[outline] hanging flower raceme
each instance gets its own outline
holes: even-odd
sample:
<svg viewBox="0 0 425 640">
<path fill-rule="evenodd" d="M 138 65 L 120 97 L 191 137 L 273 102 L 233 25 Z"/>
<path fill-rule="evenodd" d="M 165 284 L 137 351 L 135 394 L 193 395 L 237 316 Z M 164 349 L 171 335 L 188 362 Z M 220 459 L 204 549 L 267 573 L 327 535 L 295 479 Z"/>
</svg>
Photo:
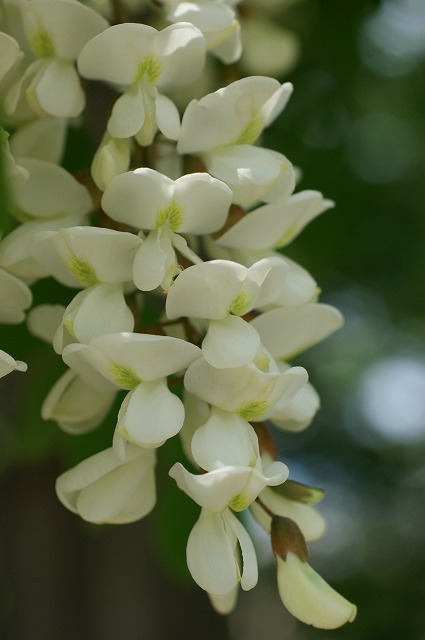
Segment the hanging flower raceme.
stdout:
<svg viewBox="0 0 425 640">
<path fill-rule="evenodd" d="M 61 504 L 88 522 L 118 524 L 133 522 L 147 515 L 156 503 L 155 466 L 162 444 L 178 435 L 193 473 L 177 458 L 168 472 L 181 490 L 198 505 L 200 512 L 186 543 L 189 571 L 220 614 L 234 609 L 239 589 L 250 590 L 258 580 L 257 556 L 250 536 L 248 509 L 271 539 L 277 563 L 278 590 L 285 606 L 298 619 L 321 628 L 334 628 L 354 619 L 357 610 L 318 576 L 307 562 L 306 542 L 318 540 L 325 532 L 326 522 L 315 506 L 324 492 L 288 479 L 289 469 L 279 458 L 269 426 L 297 432 L 309 426 L 321 402 L 304 368 L 289 363 L 297 354 L 327 337 L 342 325 L 342 315 L 333 307 L 318 302 L 319 286 L 306 270 L 279 252 L 317 216 L 334 205 L 320 193 L 309 189 L 293 194 L 299 173 L 283 154 L 260 146 L 262 133 L 285 108 L 293 86 L 262 75 L 235 80 L 240 63 L 219 79 L 221 65 L 239 61 L 246 41 L 245 62 L 281 69 L 287 62 L 278 26 L 263 45 L 268 6 L 279 7 L 279 0 L 259 2 L 234 0 L 158 0 L 155 10 L 149 0 L 81 3 L 74 0 L 11 0 L 2 6 L 0 41 L 0 79 L 7 131 L 0 128 L 0 155 L 10 187 L 7 201 L 13 218 L 0 241 L 0 322 L 22 323 L 32 302 L 31 285 L 49 276 L 73 291 L 63 306 L 47 301 L 28 312 L 30 333 L 50 344 L 67 366 L 43 400 L 40 414 L 73 436 L 104 428 L 119 394 L 121 403 L 109 445 L 59 476 L 55 488 Z M 28 366 L 0 349 L 0 377 Z M 84 161 L 74 174 L 75 148 L 84 138 Z M 83 136 L 83 121 L 98 142 L 94 154 Z M 153 25 L 130 21 L 136 6 L 139 15 L 151 16 Z M 204 66 L 207 50 L 215 56 L 214 64 Z"/>
</svg>

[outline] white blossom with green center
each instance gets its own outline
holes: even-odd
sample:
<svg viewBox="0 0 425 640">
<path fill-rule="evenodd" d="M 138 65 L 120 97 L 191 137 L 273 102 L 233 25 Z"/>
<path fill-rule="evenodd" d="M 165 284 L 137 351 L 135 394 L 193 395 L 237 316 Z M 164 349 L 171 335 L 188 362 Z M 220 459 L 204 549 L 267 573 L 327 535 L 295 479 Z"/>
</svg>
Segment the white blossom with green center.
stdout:
<svg viewBox="0 0 425 640">
<path fill-rule="evenodd" d="M 251 363 L 261 345 L 259 335 L 243 317 L 253 309 L 272 304 L 278 299 L 284 289 L 288 265 L 283 259 L 277 257 L 260 260 L 248 268 L 235 262 L 220 260 L 201 263 L 185 269 L 176 279 L 169 291 L 166 304 L 167 316 L 171 319 L 183 316 L 191 318 L 203 318 L 209 320 L 208 329 L 202 344 L 204 356 L 211 365 L 218 368 L 239 367 Z"/>
<path fill-rule="evenodd" d="M 283 404 L 290 401 L 293 397 L 308 381 L 308 375 L 305 369 L 301 367 L 292 367 L 283 372 L 279 372 L 276 367 L 272 370 L 265 372 L 260 370 L 253 364 L 244 367 L 226 368 L 219 369 L 212 366 L 204 359 L 199 359 L 188 367 L 184 381 L 186 390 L 195 395 L 202 400 L 224 411 L 237 414 L 242 419 L 250 421 L 263 420 L 267 412 L 278 403 Z"/>
<path fill-rule="evenodd" d="M 37 58 L 28 65 L 25 71 L 9 89 L 5 97 L 5 109 L 11 116 L 23 99 L 40 118 L 49 115 L 59 117 L 74 117 L 80 114 L 85 104 L 85 98 L 75 66 L 75 62 L 84 45 L 108 26 L 108 22 L 95 11 L 78 2 L 67 0 L 29 0 L 21 5 L 23 26 L 29 47 Z"/>
<path fill-rule="evenodd" d="M 231 191 L 224 183 L 204 173 L 194 173 L 182 176 L 175 181 L 152 169 L 142 168 L 115 176 L 108 185 L 102 199 L 102 208 L 113 219 L 141 230 L 147 235 L 135 258 L 133 270 L 134 283 L 140 290 L 152 290 L 159 286 L 167 292 L 173 279 L 180 271 L 175 252 L 175 248 L 192 262 L 200 262 L 198 256 L 187 246 L 186 239 L 179 234 L 201 235 L 217 231 L 225 224 L 231 202 Z"/>
<path fill-rule="evenodd" d="M 288 174 L 292 176 L 292 167 L 290 162 L 281 154 L 253 145 L 263 131 L 282 111 L 292 92 L 292 85 L 288 83 L 281 85 L 275 79 L 257 76 L 241 79 L 198 100 L 192 100 L 184 113 L 178 147 L 179 153 L 190 153 L 199 155 L 206 165 L 209 172 L 229 185 L 233 193 L 233 202 L 239 204 L 250 204 L 260 199 L 266 199 L 269 192 L 271 197 L 276 198 L 274 190 L 281 189 L 280 184 L 286 185 Z"/>
<path fill-rule="evenodd" d="M 142 447 L 158 447 L 169 438 L 177 434 L 183 425 L 184 417 L 184 407 L 180 399 L 168 389 L 167 376 L 186 369 L 201 353 L 200 349 L 191 343 L 171 337 L 121 332 L 99 336 L 93 339 L 85 348 L 76 350 L 73 344 L 64 349 L 63 356 L 65 362 L 86 380 L 90 380 L 91 372 L 94 370 L 115 386 L 129 391 L 120 408 L 115 435 L 114 446 L 119 456 L 126 441 Z"/>
<path fill-rule="evenodd" d="M 140 145 L 150 145 L 158 128 L 168 138 L 177 139 L 180 128 L 180 119 L 177 109 L 172 101 L 160 92 L 161 89 L 180 86 L 195 81 L 202 71 L 205 54 L 205 42 L 202 33 L 194 26 L 188 23 L 177 23 L 159 31 L 148 25 L 132 23 L 114 25 L 88 42 L 79 56 L 78 67 L 81 75 L 90 79 L 102 80 L 115 86 L 121 94 L 115 103 L 108 124 L 108 130 L 111 136 L 118 138 L 127 138 L 135 135 Z"/>
<path fill-rule="evenodd" d="M 124 284 L 132 281 L 133 263 L 136 253 L 142 242 L 140 238 L 134 234 L 103 228 L 80 226 L 61 229 L 57 231 L 37 233 L 32 244 L 33 255 L 40 264 L 45 267 L 47 272 L 64 284 L 73 287 L 90 287 L 96 284 Z"/>
</svg>

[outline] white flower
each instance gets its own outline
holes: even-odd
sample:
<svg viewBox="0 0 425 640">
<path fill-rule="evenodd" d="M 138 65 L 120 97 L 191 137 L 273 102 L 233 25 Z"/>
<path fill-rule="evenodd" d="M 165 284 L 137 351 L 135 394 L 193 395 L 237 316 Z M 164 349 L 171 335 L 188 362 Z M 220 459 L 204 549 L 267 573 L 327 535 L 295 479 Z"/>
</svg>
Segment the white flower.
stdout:
<svg viewBox="0 0 425 640">
<path fill-rule="evenodd" d="M 88 42 L 79 56 L 78 69 L 85 78 L 103 80 L 125 90 L 115 103 L 108 124 L 108 130 L 111 136 L 118 138 L 127 138 L 135 135 L 139 144 L 150 145 L 158 128 L 167 138 L 176 139 L 180 128 L 180 120 L 176 107 L 169 98 L 157 91 L 159 90 L 191 83 L 200 75 L 204 63 L 205 45 L 202 33 L 190 23 L 180 23 L 167 27 L 160 32 L 148 25 L 132 23 L 114 25 Z"/>
<path fill-rule="evenodd" d="M 107 21 L 96 12 L 80 3 L 72 0 L 29 0 L 21 5 L 23 24 L 29 45 L 37 59 L 29 64 L 25 72 L 9 90 L 5 97 L 5 106 L 7 114 L 13 114 L 23 92 L 32 110 L 39 116 L 52 115 L 58 117 L 74 117 L 80 114 L 85 104 L 85 98 L 74 63 L 84 44 L 108 26 Z"/>
<path fill-rule="evenodd" d="M 57 231 L 38 233 L 32 244 L 32 252 L 37 261 L 58 280 L 69 287 L 88 287 L 98 284 L 122 284 L 132 281 L 133 263 L 136 252 L 142 240 L 133 234 L 102 228 L 81 226 L 61 229 Z"/>
<path fill-rule="evenodd" d="M 76 341 L 87 345 L 92 339 L 102 335 L 123 331 L 128 332 L 134 329 L 134 316 L 126 303 L 121 285 L 117 284 L 99 284 L 78 293 L 64 311 L 62 321 L 54 334 L 53 345 L 56 353 L 61 354 L 65 345 Z"/>
<path fill-rule="evenodd" d="M 201 357 L 191 364 L 186 372 L 184 381 L 186 389 L 208 403 L 229 412 L 234 413 L 249 421 L 263 419 L 267 412 L 278 402 L 284 399 L 289 400 L 308 381 L 308 375 L 305 369 L 301 367 L 293 367 L 282 373 L 276 372 L 264 372 L 260 370 L 253 364 L 242 367 L 219 369 L 212 366 Z"/>
<path fill-rule="evenodd" d="M 17 361 L 11 356 L 3 350 L 0 350 L 0 378 L 6 375 L 15 370 L 22 371 L 27 371 L 27 364 L 21 361 Z"/>
<path fill-rule="evenodd" d="M 109 411 L 116 395 L 116 391 L 101 391 L 88 384 L 72 370 L 67 370 L 57 381 L 50 390 L 43 403 L 41 410 L 43 420 L 54 420 L 63 431 L 72 434 L 86 433 L 99 425 Z"/>
<path fill-rule="evenodd" d="M 290 613 L 306 624 L 322 629 L 334 629 L 354 620 L 357 612 L 356 606 L 348 601 L 336 591 L 306 562 L 290 551 L 288 551 L 285 561 L 277 555 L 277 581 L 279 593 L 283 603 Z"/>
<path fill-rule="evenodd" d="M 130 390 L 123 402 L 118 416 L 116 432 L 116 447 L 118 452 L 123 440 L 129 441 L 143 447 L 158 447 L 171 437 L 177 434 L 184 422 L 184 408 L 180 399 L 168 389 L 166 377 L 184 369 L 201 354 L 199 348 L 192 344 L 176 338 L 143 334 L 117 333 L 94 338 L 88 346 L 74 344 L 66 347 L 63 353 L 63 360 L 89 383 L 94 368 L 107 381 L 115 387 Z"/>
<path fill-rule="evenodd" d="M 292 91 L 292 85 L 288 83 L 282 85 L 276 80 L 267 77 L 255 76 L 239 80 L 199 100 L 193 100 L 188 106 L 184 114 L 177 148 L 180 153 L 192 153 L 200 156 L 205 163 L 210 173 L 230 186 L 233 192 L 233 202 L 240 204 L 249 204 L 261 198 L 281 181 L 294 183 L 295 179 L 291 164 L 283 155 L 260 147 L 252 146 L 262 132 L 263 128 L 269 125 L 283 109 Z"/>
<path fill-rule="evenodd" d="M 171 319 L 183 316 L 191 318 L 205 318 L 209 320 L 208 329 L 202 344 L 205 359 L 212 365 L 218 368 L 237 367 L 248 364 L 252 361 L 260 346 L 260 337 L 253 327 L 241 317 L 253 309 L 272 303 L 280 294 L 284 285 L 287 268 L 286 262 L 279 258 L 266 258 L 247 268 L 235 262 L 218 260 L 198 264 L 186 269 L 177 277 L 168 294 L 166 304 L 166 315 Z"/>
<path fill-rule="evenodd" d="M 125 459 L 118 458 L 112 448 L 100 452 L 83 461 L 76 466 L 59 476 L 56 482 L 56 492 L 59 499 L 67 508 L 89 522 L 100 524 L 106 523 L 121 524 L 139 520 L 149 513 L 155 505 L 156 498 L 154 473 L 155 451 L 145 450 L 130 444 L 126 448 Z"/>
<path fill-rule="evenodd" d="M 211 52 L 225 64 L 231 64 L 237 61 L 242 51 L 240 25 L 233 9 L 223 2 L 216 2 L 212 0 L 199 0 L 195 2 L 174 2 L 175 6 L 168 14 L 167 18 L 172 22 L 189 22 L 195 25 L 204 34 L 207 49 Z"/>
<path fill-rule="evenodd" d="M 111 218 L 150 232 L 137 252 L 134 264 L 134 281 L 140 290 L 151 290 L 160 285 L 167 291 L 173 278 L 180 270 L 177 264 L 174 247 L 189 259 L 199 261 L 198 257 L 188 248 L 185 241 L 179 234 L 186 233 L 197 235 L 214 232 L 222 227 L 226 219 L 231 202 L 231 191 L 225 184 L 204 173 L 196 173 L 183 176 L 175 181 L 154 170 L 147 168 L 142 168 L 115 177 L 107 187 L 102 199 L 102 207 Z"/>
<path fill-rule="evenodd" d="M 232 609 L 235 603 L 235 591 L 239 584 L 245 590 L 251 589 L 256 585 L 258 577 L 258 570 L 255 552 L 251 539 L 243 526 L 229 509 L 219 514 L 206 509 L 202 509 L 199 519 L 195 524 L 189 536 L 187 547 L 187 564 L 193 578 L 199 586 L 213 596 L 211 600 L 214 605 L 218 596 L 218 611 L 227 613 Z M 240 546 L 242 558 L 239 557 L 238 546 Z"/>
</svg>

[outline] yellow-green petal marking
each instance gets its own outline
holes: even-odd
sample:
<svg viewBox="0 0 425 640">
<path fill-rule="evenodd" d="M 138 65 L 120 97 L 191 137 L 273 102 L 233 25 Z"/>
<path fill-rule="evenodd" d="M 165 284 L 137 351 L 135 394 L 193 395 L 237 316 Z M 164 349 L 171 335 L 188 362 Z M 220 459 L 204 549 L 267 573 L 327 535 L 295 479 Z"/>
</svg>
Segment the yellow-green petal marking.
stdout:
<svg viewBox="0 0 425 640">
<path fill-rule="evenodd" d="M 159 77 L 161 72 L 161 67 L 159 61 L 155 55 L 151 53 L 149 53 L 139 62 L 136 74 L 133 80 L 133 83 L 137 83 L 146 78 L 150 83 L 155 83 Z"/>
<path fill-rule="evenodd" d="M 135 371 L 129 367 L 127 367 L 118 363 L 113 363 L 109 371 L 114 380 L 114 382 L 124 389 L 130 390 L 134 388 L 143 382 L 141 378 L 137 375 Z"/>
<path fill-rule="evenodd" d="M 183 222 L 184 216 L 184 208 L 174 200 L 163 209 L 157 212 L 155 222 L 157 229 L 166 224 L 171 231 L 175 232 L 179 229 Z"/>
<path fill-rule="evenodd" d="M 87 287 L 95 285 L 95 284 L 100 283 L 95 270 L 91 263 L 81 258 L 74 254 L 72 254 L 68 266 L 71 273 L 80 283 Z"/>
<path fill-rule="evenodd" d="M 31 41 L 32 46 L 34 50 L 38 57 L 42 58 L 46 58 L 55 56 L 56 52 L 54 44 L 47 31 L 40 26 L 35 33 Z"/>
</svg>

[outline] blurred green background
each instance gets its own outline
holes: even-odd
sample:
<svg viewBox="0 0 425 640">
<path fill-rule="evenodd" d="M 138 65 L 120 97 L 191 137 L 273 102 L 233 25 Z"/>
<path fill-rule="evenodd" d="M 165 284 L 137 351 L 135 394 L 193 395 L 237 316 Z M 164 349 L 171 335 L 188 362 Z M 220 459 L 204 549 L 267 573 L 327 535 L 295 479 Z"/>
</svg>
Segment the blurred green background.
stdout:
<svg viewBox="0 0 425 640">
<path fill-rule="evenodd" d="M 62 365 L 46 346 L 27 339 L 25 327 L 1 327 L 1 344 L 18 358 L 29 361 L 29 373 L 4 378 L 0 389 L 1 435 L 0 638 L 6 640 L 49 639 L 112 640 L 213 639 L 220 640 L 349 640 L 425 640 L 425 315 L 424 292 L 425 256 L 425 0 L 298 0 L 279 15 L 280 24 L 300 38 L 299 63 L 279 79 L 292 81 L 296 89 L 284 113 L 266 133 L 266 145 L 284 153 L 303 171 L 299 189 L 318 189 L 337 206 L 315 220 L 285 252 L 313 274 L 323 291 L 321 300 L 336 305 L 346 316 L 345 326 L 339 333 L 298 358 L 295 364 L 306 365 L 323 405 L 312 426 L 300 435 L 276 433 L 282 456 L 295 479 L 325 488 L 327 495 L 321 507 L 330 525 L 325 537 L 311 546 L 311 564 L 340 592 L 359 606 L 356 622 L 329 633 L 301 625 L 286 614 L 276 593 L 274 564 L 267 540 L 254 528 L 261 567 L 259 585 L 250 593 L 241 593 L 237 610 L 227 620 L 214 614 L 207 599 L 184 572 L 184 544 L 197 510 L 176 491 L 165 474 L 176 454 L 172 443 L 163 448 L 159 470 L 159 504 L 156 512 L 140 523 L 119 528 L 86 526 L 64 510 L 54 496 L 54 480 L 60 471 L 100 448 L 109 446 L 112 424 L 81 438 L 70 438 L 39 418 L 40 399 L 57 377 Z M 48 281 L 35 286 L 36 301 L 68 301 L 72 295 Z"/>
</svg>

